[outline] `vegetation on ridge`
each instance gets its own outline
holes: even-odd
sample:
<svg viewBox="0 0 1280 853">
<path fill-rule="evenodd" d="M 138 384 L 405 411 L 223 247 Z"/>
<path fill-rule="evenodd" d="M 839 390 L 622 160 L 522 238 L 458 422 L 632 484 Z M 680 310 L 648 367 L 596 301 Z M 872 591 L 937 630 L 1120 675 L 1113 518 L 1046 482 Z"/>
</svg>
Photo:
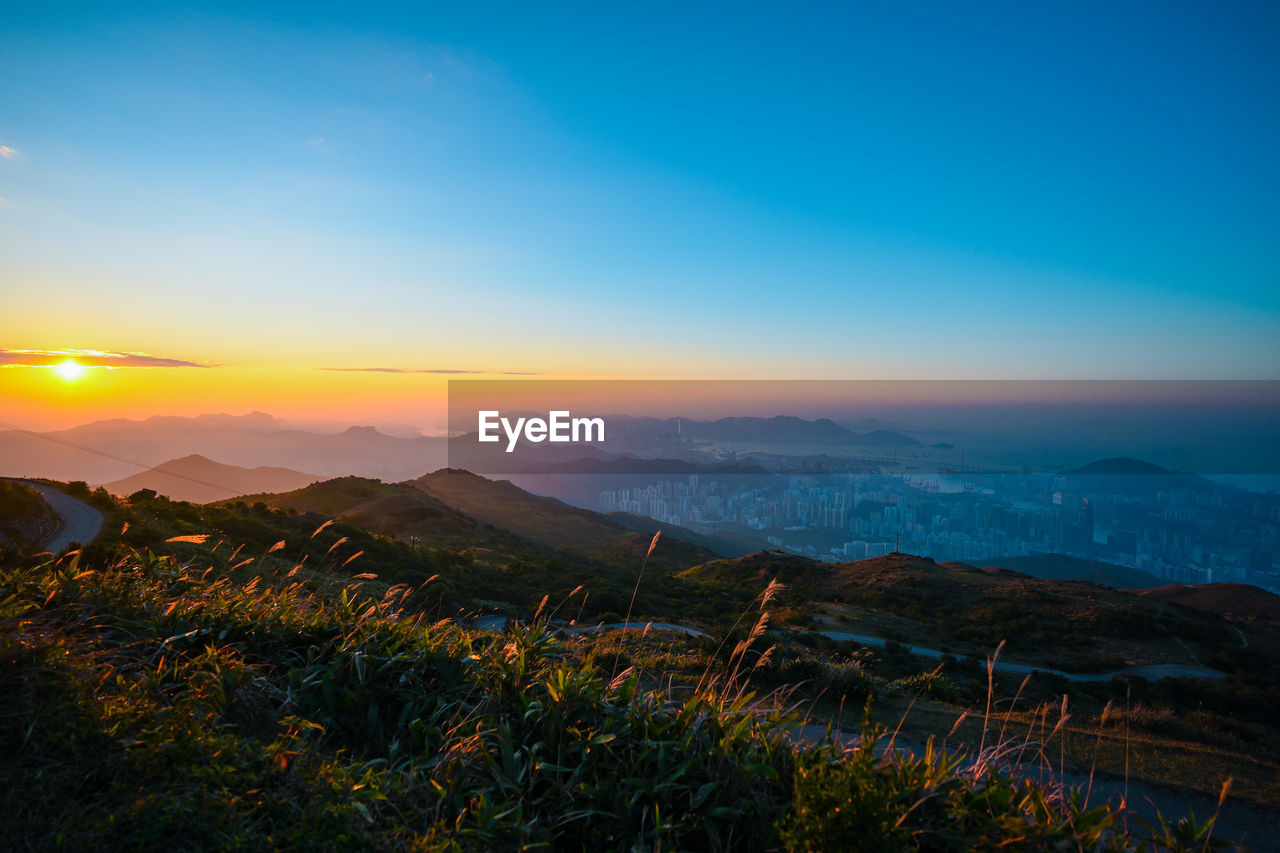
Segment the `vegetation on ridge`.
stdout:
<svg viewBox="0 0 1280 853">
<path fill-rule="evenodd" d="M 804 746 L 798 714 L 783 707 L 784 694 L 756 695 L 747 677 L 770 654 L 755 647 L 767 623 L 767 595 L 743 616 L 756 626 L 724 656 L 712 655 L 696 689 L 672 686 L 626 657 L 617 673 L 619 646 L 598 638 L 564 639 L 551 630 L 552 609 L 545 600 L 532 622 L 497 635 L 427 618 L 420 587 L 329 583 L 300 565 L 262 575 L 203 554 L 186 560 L 132 549 L 106 565 L 86 566 L 77 555 L 0 571 L 0 688 L 11 702 L 0 720 L 0 774 L 9 835 L 32 849 L 446 849 L 536 848 L 833 849 L 852 843 L 883 849 L 989 850 L 1012 843 L 1118 850 L 1139 841 L 1108 807 L 1088 809 L 1077 796 L 1000 773 L 988 752 L 969 762 L 928 749 L 923 755 L 877 754 L 874 727 L 849 752 L 829 742 Z M 1172 849 L 1201 849 L 1213 823 L 1190 820 L 1154 830 L 1157 842 Z"/>
<path fill-rule="evenodd" d="M 979 849 L 1003 842 L 1117 848 L 1149 840 L 1201 850 L 1210 824 L 1190 822 L 1148 831 L 1133 813 L 1101 807 L 1118 789 L 1078 802 L 1051 781 L 1062 772 L 1127 768 L 1199 791 L 1234 774 L 1245 802 L 1274 803 L 1274 733 L 1240 711 L 1272 687 L 1239 673 L 1228 691 L 1172 680 L 1118 684 L 1074 685 L 1068 713 L 1064 685 L 1040 676 L 1020 686 L 962 660 L 923 663 L 894 644 L 872 651 L 795 629 L 813 595 L 850 570 L 774 553 L 706 564 L 679 577 L 650 570 L 641 581 L 635 611 L 645 621 L 665 612 L 703 627 L 711 636 L 576 634 L 568 626 L 622 618 L 638 575 L 484 525 L 447 547 L 375 537 L 348 522 L 245 502 L 199 507 L 140 492 L 124 503 L 74 484 L 68 488 L 108 512 L 108 532 L 81 554 L 0 562 L 0 688 L 13 701 L 0 726 L 0 778 L 8 782 L 4 803 L 31 848 L 158 849 L 186 837 L 190 847 L 227 849 L 568 847 L 718 849 L 838 849 L 852 837 L 881 848 Z M 487 594 L 525 621 L 499 633 L 465 627 Z M 920 571 L 960 582 L 999 582 L 1003 575 L 936 563 Z M 882 756 L 885 723 L 908 752 Z M 1228 821 L 1214 837 L 1254 831 Z M 872 574 L 891 570 L 895 559 L 864 564 Z M 874 697 L 876 709 L 864 719 L 855 710 Z M 753 591 L 768 587 L 767 617 Z M 815 743 L 830 724 L 838 743 Z M 1050 781 L 1032 785 L 1005 773 Z"/>
</svg>

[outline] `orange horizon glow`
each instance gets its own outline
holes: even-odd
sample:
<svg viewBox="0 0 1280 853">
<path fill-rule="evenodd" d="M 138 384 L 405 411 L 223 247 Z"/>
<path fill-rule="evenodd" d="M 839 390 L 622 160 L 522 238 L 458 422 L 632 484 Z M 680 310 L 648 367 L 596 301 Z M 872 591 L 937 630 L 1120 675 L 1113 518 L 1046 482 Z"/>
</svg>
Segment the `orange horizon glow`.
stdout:
<svg viewBox="0 0 1280 853">
<path fill-rule="evenodd" d="M 499 373 L 458 375 L 435 373 L 341 371 L 299 366 L 247 367 L 114 367 L 61 356 L 39 365 L 8 364 L 0 368 L 0 427 L 47 431 L 118 418 L 141 420 L 154 416 L 242 415 L 258 411 L 289 422 L 353 425 L 398 424 L 433 435 L 449 432 L 450 380 L 455 409 L 497 408 L 509 411 L 567 408 L 602 415 L 711 418 L 733 415 L 816 417 L 853 403 L 905 406 L 954 402 L 1063 402 L 1099 392 L 1096 381 L 919 380 L 906 377 L 890 380 L 760 378 L 756 380 L 648 376 L 546 375 L 511 377 Z M 1108 392 L 1115 401 L 1161 393 L 1158 382 L 1144 388 L 1118 381 Z"/>
<path fill-rule="evenodd" d="M 443 433 L 447 380 L 443 377 L 372 373 L 337 373 L 305 368 L 239 368 L 195 369 L 67 367 L 66 361 L 53 366 L 0 368 L 0 398 L 6 401 L 2 418 L 5 426 L 41 431 L 70 428 L 89 422 L 119 418 L 142 420 L 155 415 L 194 416 L 213 413 L 242 414 L 259 411 L 287 420 L 319 421 L 342 420 L 353 424 L 395 422 L 430 430 L 437 424 Z"/>
</svg>

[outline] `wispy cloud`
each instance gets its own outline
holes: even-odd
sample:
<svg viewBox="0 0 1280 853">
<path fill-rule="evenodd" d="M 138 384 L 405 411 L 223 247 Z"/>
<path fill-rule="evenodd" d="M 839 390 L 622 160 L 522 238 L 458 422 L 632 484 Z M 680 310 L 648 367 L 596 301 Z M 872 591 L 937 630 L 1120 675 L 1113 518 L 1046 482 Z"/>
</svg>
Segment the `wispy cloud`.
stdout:
<svg viewBox="0 0 1280 853">
<path fill-rule="evenodd" d="M 0 157 L 10 160 L 16 160 L 20 158 L 22 154 L 18 150 L 6 145 L 0 145 Z"/>
<path fill-rule="evenodd" d="M 71 349 L 55 350 L 16 350 L 0 349 L 0 367 L 40 367 L 56 365 L 70 359 L 85 367 L 165 367 L 172 368 L 181 367 L 206 368 L 210 365 L 134 352 L 119 352 Z"/>
<path fill-rule="evenodd" d="M 332 153 L 332 148 L 322 136 L 308 140 L 308 145 L 311 149 L 319 153 L 326 154 Z"/>
<path fill-rule="evenodd" d="M 535 372 L 497 371 L 466 369 L 426 369 L 379 367 L 327 367 L 319 369 L 336 372 L 366 372 L 400 374 L 430 374 L 453 375 L 500 375 L 529 376 L 542 375 Z"/>
</svg>

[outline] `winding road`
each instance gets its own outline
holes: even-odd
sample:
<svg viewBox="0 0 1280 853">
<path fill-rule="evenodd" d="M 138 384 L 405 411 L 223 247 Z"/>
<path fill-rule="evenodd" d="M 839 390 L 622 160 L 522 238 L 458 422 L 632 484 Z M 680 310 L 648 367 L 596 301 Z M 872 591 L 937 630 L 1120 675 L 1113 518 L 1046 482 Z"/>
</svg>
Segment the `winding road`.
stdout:
<svg viewBox="0 0 1280 853">
<path fill-rule="evenodd" d="M 633 621 L 629 622 L 610 623 L 595 625 L 578 626 L 564 629 L 565 633 L 572 636 L 587 632 L 617 630 L 645 631 L 646 630 L 663 631 L 683 634 L 696 637 L 708 637 L 709 635 L 698 629 L 687 626 L 664 622 Z"/>
<path fill-rule="evenodd" d="M 66 549 L 71 543 L 88 544 L 97 536 L 101 529 L 104 519 L 102 513 L 93 507 L 55 488 L 33 481 L 16 479 L 12 481 L 31 487 L 39 492 L 59 519 L 59 525 L 53 534 L 42 546 L 47 550 L 56 554 Z"/>
<path fill-rule="evenodd" d="M 1027 674 L 1039 672 L 1057 676 L 1070 681 L 1083 682 L 1109 681 L 1113 678 L 1128 675 L 1154 680 L 1169 677 L 1186 677 L 1215 680 L 1226 678 L 1226 673 L 1204 667 L 1179 664 L 1157 664 L 1131 667 L 1120 670 L 1097 673 L 1070 673 L 1045 667 L 1018 664 L 997 660 L 994 665 L 995 671 L 1016 674 Z M 842 632 L 818 631 L 814 632 L 838 641 L 849 641 L 868 646 L 885 647 L 887 639 Z M 904 644 L 900 644 L 913 655 L 940 661 L 944 653 L 938 650 Z M 986 661 L 959 655 L 954 655 L 958 660 L 973 659 L 984 665 Z"/>
<path fill-rule="evenodd" d="M 632 621 L 625 623 L 624 622 L 564 627 L 559 628 L 567 635 L 574 636 L 589 632 L 613 630 L 643 630 L 665 631 L 700 637 L 708 637 L 706 633 L 696 628 L 665 622 Z M 485 630 L 500 631 L 504 630 L 508 621 L 507 616 L 479 616 L 473 620 L 474 626 Z"/>
<path fill-rule="evenodd" d="M 1165 677 L 1184 677 L 1212 680 L 1225 679 L 1226 673 L 1204 667 L 1179 664 L 1157 664 L 1137 666 L 1099 673 L 1071 673 L 1046 667 L 1020 664 L 997 660 L 994 665 L 995 672 L 1023 675 L 1037 672 L 1057 676 L 1073 682 L 1092 682 L 1109 681 L 1116 677 L 1135 676 L 1154 681 Z M 611 630 L 653 630 L 675 632 L 697 637 L 707 637 L 706 633 L 693 627 L 663 622 L 634 622 L 579 626 L 561 629 L 571 637 L 588 632 Z M 889 641 L 884 638 L 843 632 L 810 631 L 840 642 L 855 642 L 866 646 L 884 648 Z M 473 624 L 478 628 L 497 631 L 505 630 L 508 619 L 503 616 L 488 616 L 475 619 Z M 934 660 L 941 660 L 945 653 L 939 650 L 899 643 L 912 655 Z M 985 667 L 986 660 L 957 655 L 952 655 L 959 660 L 972 659 Z"/>
</svg>

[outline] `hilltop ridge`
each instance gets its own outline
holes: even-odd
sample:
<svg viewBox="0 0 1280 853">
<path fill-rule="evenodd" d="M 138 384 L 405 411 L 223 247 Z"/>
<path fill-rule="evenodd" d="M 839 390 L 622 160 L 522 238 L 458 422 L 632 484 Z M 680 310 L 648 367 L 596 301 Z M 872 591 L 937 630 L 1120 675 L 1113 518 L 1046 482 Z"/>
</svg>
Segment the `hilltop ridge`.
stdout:
<svg viewBox="0 0 1280 853">
<path fill-rule="evenodd" d="M 249 468 L 221 463 L 199 454 L 192 454 L 167 461 L 147 471 L 104 484 L 104 488 L 113 493 L 126 496 L 140 489 L 150 489 L 177 500 L 206 503 L 258 492 L 291 491 L 316 481 L 321 477 L 281 467 L 263 466 Z"/>
</svg>

